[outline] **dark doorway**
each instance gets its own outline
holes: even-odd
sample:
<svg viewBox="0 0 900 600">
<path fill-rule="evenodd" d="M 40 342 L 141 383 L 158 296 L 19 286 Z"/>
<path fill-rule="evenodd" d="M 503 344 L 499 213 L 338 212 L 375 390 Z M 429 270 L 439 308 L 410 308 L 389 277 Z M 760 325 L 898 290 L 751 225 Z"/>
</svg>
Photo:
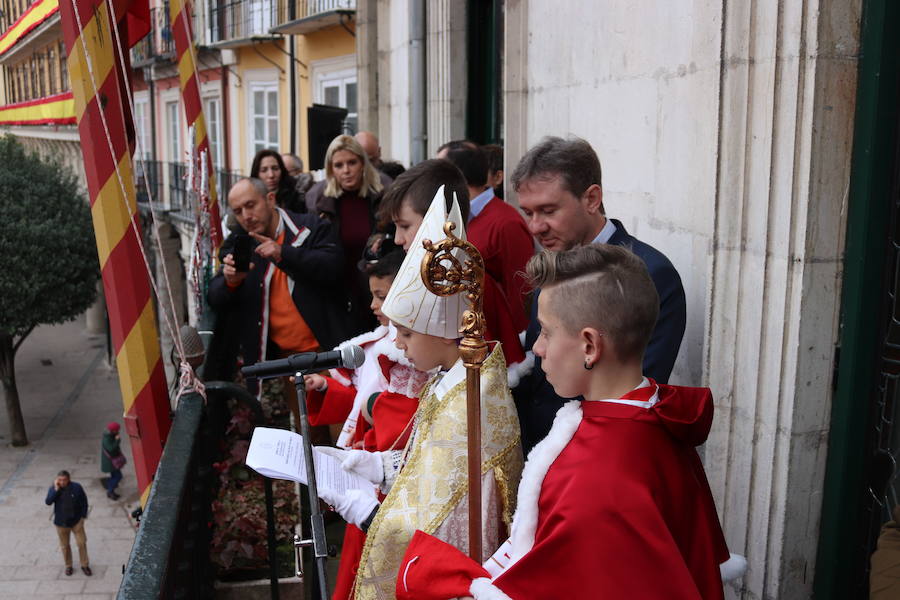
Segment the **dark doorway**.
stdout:
<svg viewBox="0 0 900 600">
<path fill-rule="evenodd" d="M 900 146 L 898 136 L 900 73 L 900 44 L 895 33 L 900 22 L 900 5 L 889 0 L 865 1 L 861 25 L 859 70 L 852 169 L 849 193 L 840 336 L 832 410 L 830 436 L 818 555 L 815 570 L 815 598 L 822 599 L 869 598 L 869 562 L 881 525 L 890 518 L 891 509 L 897 505 L 900 488 L 895 471 L 900 452 L 900 384 L 900 308 L 897 301 L 900 290 Z"/>
</svg>

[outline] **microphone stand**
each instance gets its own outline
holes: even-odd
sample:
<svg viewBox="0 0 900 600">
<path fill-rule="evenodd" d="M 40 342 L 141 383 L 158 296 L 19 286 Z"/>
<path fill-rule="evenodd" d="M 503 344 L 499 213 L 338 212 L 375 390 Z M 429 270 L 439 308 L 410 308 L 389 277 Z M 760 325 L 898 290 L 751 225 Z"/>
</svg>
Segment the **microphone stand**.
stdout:
<svg viewBox="0 0 900 600">
<path fill-rule="evenodd" d="M 302 564 L 302 548 L 312 546 L 319 583 L 320 599 L 325 600 L 330 600 L 326 570 L 327 558 L 328 554 L 323 515 L 320 508 L 315 471 L 306 400 L 306 391 L 303 376 L 305 372 L 296 372 L 295 377 L 295 385 L 300 417 L 300 427 L 303 440 L 303 450 L 308 482 L 307 486 L 310 505 L 311 539 L 301 540 L 300 536 L 294 535 L 294 546 L 301 558 L 297 565 Z M 297 576 L 303 578 L 305 590 L 308 586 L 302 571 L 298 565 L 297 570 Z"/>
</svg>

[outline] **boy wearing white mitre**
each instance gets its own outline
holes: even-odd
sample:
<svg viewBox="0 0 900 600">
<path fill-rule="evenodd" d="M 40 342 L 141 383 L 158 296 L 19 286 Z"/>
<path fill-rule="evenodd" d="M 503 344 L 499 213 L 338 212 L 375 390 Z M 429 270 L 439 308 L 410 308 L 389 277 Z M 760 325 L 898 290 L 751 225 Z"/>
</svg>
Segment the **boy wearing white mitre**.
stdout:
<svg viewBox="0 0 900 600">
<path fill-rule="evenodd" d="M 406 358 L 420 370 L 436 372 L 422 390 L 409 443 L 393 464 L 360 463 L 349 455 L 343 466 L 367 478 L 388 494 L 381 502 L 355 490 L 342 497 L 325 498 L 347 520 L 368 532 L 355 587 L 355 600 L 394 598 L 396 580 L 402 556 L 416 530 L 423 530 L 465 551 L 467 547 L 468 499 L 466 397 L 466 370 L 459 352 L 459 325 L 467 304 L 461 293 L 441 298 L 426 289 L 419 271 L 425 254 L 423 239 L 437 242 L 445 237 L 443 227 L 446 220 L 455 223 L 454 235 L 465 241 L 465 230 L 455 196 L 448 215 L 443 187 L 439 188 L 381 310 L 398 329 L 396 346 L 404 351 Z M 523 460 L 517 414 L 508 385 L 507 372 L 500 343 L 496 343 L 481 368 L 482 452 L 482 534 L 484 558 L 488 558 L 506 537 L 512 514 Z M 466 259 L 461 249 L 451 251 L 462 264 Z"/>
</svg>

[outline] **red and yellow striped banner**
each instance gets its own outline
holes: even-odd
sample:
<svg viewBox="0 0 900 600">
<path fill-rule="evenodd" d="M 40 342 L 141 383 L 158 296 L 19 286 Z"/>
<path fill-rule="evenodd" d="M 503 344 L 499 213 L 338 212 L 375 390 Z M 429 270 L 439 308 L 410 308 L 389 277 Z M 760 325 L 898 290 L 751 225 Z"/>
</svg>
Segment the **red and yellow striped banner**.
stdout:
<svg viewBox="0 0 900 600">
<path fill-rule="evenodd" d="M 75 107 L 72 91 L 66 92 L 38 99 L 0 106 L 0 124 L 5 125 L 75 124 L 76 122 Z"/>
<path fill-rule="evenodd" d="M 191 11 L 189 0 L 170 0 L 170 22 L 175 41 L 176 57 L 185 112 L 188 127 L 194 126 L 194 143 L 198 153 L 206 151 L 206 163 L 204 167 L 208 170 L 209 192 L 210 229 L 213 249 L 221 245 L 222 235 L 220 228 L 221 219 L 218 208 L 216 182 L 209 142 L 202 106 L 199 84 L 197 78 L 194 57 L 196 50 L 193 39 Z"/>
<path fill-rule="evenodd" d="M 109 9 L 105 0 L 62 0 L 61 11 L 63 34 L 68 53 L 68 67 L 79 131 L 97 244 L 125 414 L 126 430 L 130 436 L 136 474 L 143 503 L 149 491 L 170 425 L 169 400 L 148 276 L 140 245 L 132 163 L 125 117 L 122 79 L 124 75 L 119 67 Z"/>
<path fill-rule="evenodd" d="M 30 6 L 0 37 L 0 56 L 11 49 L 17 42 L 59 10 L 58 0 L 35 0 Z"/>
</svg>

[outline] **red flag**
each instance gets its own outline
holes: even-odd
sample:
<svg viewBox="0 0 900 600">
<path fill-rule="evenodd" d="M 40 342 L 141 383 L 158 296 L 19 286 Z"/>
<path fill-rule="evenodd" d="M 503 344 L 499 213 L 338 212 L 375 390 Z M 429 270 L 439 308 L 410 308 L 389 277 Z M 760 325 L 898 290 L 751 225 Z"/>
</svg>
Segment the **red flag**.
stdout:
<svg viewBox="0 0 900 600">
<path fill-rule="evenodd" d="M 117 19 L 120 33 L 127 42 L 128 49 L 133 46 L 151 31 L 151 22 L 149 0 L 110 0 L 112 8 Z"/>
</svg>

